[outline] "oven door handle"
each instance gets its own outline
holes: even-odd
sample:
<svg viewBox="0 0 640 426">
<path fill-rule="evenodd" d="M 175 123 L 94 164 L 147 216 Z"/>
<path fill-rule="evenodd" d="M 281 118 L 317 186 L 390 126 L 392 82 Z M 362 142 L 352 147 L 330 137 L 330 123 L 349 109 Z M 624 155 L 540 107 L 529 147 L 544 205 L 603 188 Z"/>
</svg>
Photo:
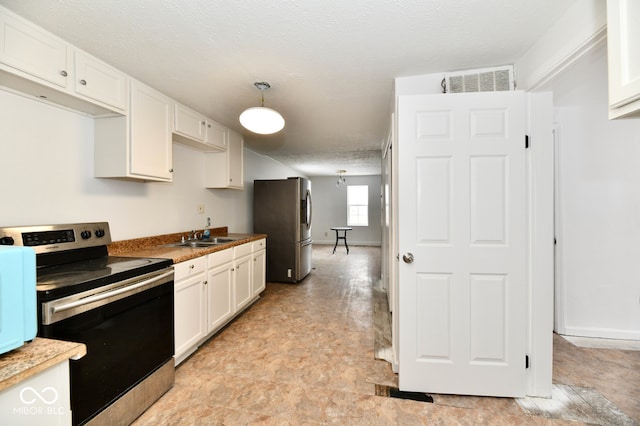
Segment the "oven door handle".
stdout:
<svg viewBox="0 0 640 426">
<path fill-rule="evenodd" d="M 84 305 L 96 302 L 119 295 L 123 293 L 131 292 L 154 283 L 165 278 L 173 275 L 174 271 L 172 270 L 135 284 L 121 287 L 117 289 L 94 295 L 72 302 L 51 307 L 52 314 L 54 314 L 78 307 Z"/>
</svg>

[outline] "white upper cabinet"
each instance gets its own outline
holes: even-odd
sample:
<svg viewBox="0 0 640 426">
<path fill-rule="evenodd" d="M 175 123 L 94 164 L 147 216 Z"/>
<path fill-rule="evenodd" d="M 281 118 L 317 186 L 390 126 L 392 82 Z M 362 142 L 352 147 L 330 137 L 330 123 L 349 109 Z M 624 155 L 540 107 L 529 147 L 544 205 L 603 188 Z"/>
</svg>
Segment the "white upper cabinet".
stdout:
<svg viewBox="0 0 640 426">
<path fill-rule="evenodd" d="M 81 51 L 75 51 L 75 83 L 74 88 L 76 93 L 99 102 L 103 103 L 124 111 L 126 110 L 127 102 L 127 76 L 114 68 Z"/>
<path fill-rule="evenodd" d="M 214 149 L 223 151 L 227 149 L 229 136 L 229 129 L 211 120 L 207 120 L 206 127 L 206 133 L 205 142 L 209 147 L 213 147 Z"/>
<path fill-rule="evenodd" d="M 96 116 L 119 114 L 125 113 L 127 106 L 127 75 L 121 72 L 24 19 L 0 7 L 0 80 L 2 85 L 26 94 Z"/>
<path fill-rule="evenodd" d="M 640 2 L 636 0 L 607 0 L 607 24 L 609 83 L 609 118 L 619 118 L 640 115 L 640 24 Z"/>
<path fill-rule="evenodd" d="M 132 80 L 131 89 L 131 101 L 130 110 L 131 124 L 130 129 L 131 133 L 130 156 L 131 174 L 138 176 L 148 177 L 154 180 L 172 180 L 172 153 L 171 124 L 173 116 L 171 99 L 159 92 L 139 82 Z"/>
<path fill-rule="evenodd" d="M 0 9 L 0 23 L 1 27 L 0 38 L 0 61 L 18 70 L 53 84 L 62 88 L 66 88 L 68 84 L 68 75 L 71 71 L 69 60 L 69 48 L 68 44 L 37 27 L 8 14 Z"/>
<path fill-rule="evenodd" d="M 194 141 L 204 142 L 206 130 L 206 121 L 204 116 L 178 103 L 175 103 L 174 118 L 174 132 L 176 135 L 183 136 Z"/>
<path fill-rule="evenodd" d="M 135 80 L 131 80 L 129 115 L 120 117 L 96 118 L 94 126 L 95 145 L 94 154 L 94 177 L 119 178 L 149 181 L 171 181 L 173 173 L 172 162 L 172 132 L 173 112 L 171 99 L 159 92 Z"/>
<path fill-rule="evenodd" d="M 223 126 L 197 112 L 179 103 L 175 103 L 175 115 L 173 133 L 174 131 L 174 141 L 205 151 L 223 151 L 227 149 L 227 140 L 229 130 Z"/>
<path fill-rule="evenodd" d="M 219 188 L 244 189 L 243 168 L 243 139 L 241 135 L 233 131 L 229 131 L 228 147 L 226 151 L 217 153 L 206 153 L 205 162 L 205 187 L 210 188 Z"/>
</svg>

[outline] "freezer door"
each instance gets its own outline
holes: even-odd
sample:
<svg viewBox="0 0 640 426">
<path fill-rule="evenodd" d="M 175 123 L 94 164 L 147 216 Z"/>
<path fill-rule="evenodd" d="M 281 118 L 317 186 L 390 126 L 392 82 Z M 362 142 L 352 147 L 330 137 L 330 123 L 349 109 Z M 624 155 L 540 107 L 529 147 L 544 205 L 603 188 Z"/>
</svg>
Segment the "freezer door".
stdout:
<svg viewBox="0 0 640 426">
<path fill-rule="evenodd" d="M 296 263 L 295 280 L 300 281 L 310 273 L 312 266 L 312 240 L 309 239 L 296 245 Z"/>
</svg>

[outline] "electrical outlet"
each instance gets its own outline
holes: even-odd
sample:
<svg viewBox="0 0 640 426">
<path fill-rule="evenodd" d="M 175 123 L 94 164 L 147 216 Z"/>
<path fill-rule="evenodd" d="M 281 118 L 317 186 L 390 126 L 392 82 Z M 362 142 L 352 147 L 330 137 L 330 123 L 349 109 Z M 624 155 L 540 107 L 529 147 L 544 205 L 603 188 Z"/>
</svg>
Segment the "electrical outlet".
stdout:
<svg viewBox="0 0 640 426">
<path fill-rule="evenodd" d="M 197 207 L 197 213 L 202 214 L 206 213 L 205 212 L 205 205 L 203 204 L 198 204 Z"/>
</svg>

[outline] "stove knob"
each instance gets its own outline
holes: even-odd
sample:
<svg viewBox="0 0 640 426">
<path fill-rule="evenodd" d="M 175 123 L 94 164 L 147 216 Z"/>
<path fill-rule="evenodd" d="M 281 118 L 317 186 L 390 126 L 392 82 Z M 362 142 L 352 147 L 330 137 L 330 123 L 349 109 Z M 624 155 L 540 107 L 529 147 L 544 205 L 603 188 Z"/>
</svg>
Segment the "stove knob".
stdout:
<svg viewBox="0 0 640 426">
<path fill-rule="evenodd" d="M 94 233 L 97 238 L 100 238 L 104 236 L 105 235 L 105 231 L 102 229 L 96 229 Z"/>
<path fill-rule="evenodd" d="M 4 237 L 0 238 L 0 245 L 14 245 L 14 239 L 11 237 Z"/>
<path fill-rule="evenodd" d="M 91 236 L 91 231 L 85 230 L 86 231 L 82 231 L 81 234 L 80 233 L 82 239 L 89 239 Z"/>
</svg>

